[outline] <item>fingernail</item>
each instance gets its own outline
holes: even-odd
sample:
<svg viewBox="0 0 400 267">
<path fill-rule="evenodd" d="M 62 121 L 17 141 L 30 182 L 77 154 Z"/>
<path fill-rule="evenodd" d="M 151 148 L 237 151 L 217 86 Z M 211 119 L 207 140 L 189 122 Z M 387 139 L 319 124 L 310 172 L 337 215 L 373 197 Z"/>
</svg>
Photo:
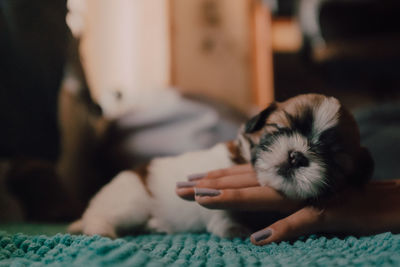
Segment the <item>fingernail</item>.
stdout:
<svg viewBox="0 0 400 267">
<path fill-rule="evenodd" d="M 257 232 L 251 235 L 252 238 L 257 242 L 259 242 L 268 238 L 272 235 L 272 230 L 268 228 L 269 229 L 264 229 Z"/>
<path fill-rule="evenodd" d="M 187 177 L 188 180 L 190 181 L 194 181 L 199 180 L 203 178 L 208 174 L 206 173 L 199 173 L 195 174 L 192 174 Z"/>
<path fill-rule="evenodd" d="M 193 187 L 198 183 L 194 182 L 177 182 L 176 185 L 177 188 L 186 188 Z"/>
<path fill-rule="evenodd" d="M 219 190 L 206 188 L 194 188 L 195 194 L 197 196 L 201 196 L 199 197 L 206 196 L 216 196 L 220 195 L 221 192 Z"/>
</svg>

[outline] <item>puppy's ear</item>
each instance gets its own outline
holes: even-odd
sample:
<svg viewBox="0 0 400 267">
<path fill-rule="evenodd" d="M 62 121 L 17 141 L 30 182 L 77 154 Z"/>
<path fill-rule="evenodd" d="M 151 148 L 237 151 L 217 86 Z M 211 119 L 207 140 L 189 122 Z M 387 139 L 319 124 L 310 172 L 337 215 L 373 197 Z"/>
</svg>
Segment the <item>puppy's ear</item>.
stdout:
<svg viewBox="0 0 400 267">
<path fill-rule="evenodd" d="M 275 102 L 272 102 L 267 108 L 262 111 L 257 115 L 251 118 L 245 125 L 245 133 L 252 133 L 257 131 L 261 129 L 265 124 L 267 118 L 275 109 L 276 111 L 277 106 Z"/>
<path fill-rule="evenodd" d="M 368 182 L 372 177 L 372 176 L 374 169 L 374 161 L 368 149 L 364 147 L 361 147 L 356 160 L 355 165 L 356 165 L 355 170 L 352 176 L 351 183 L 352 184 L 356 186 L 362 185 Z"/>
</svg>

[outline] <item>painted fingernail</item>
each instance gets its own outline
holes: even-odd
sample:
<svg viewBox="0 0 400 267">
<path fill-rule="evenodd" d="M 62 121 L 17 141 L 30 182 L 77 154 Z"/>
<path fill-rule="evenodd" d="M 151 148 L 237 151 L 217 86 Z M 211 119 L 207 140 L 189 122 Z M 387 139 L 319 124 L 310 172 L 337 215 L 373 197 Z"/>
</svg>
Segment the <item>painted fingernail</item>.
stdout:
<svg viewBox="0 0 400 267">
<path fill-rule="evenodd" d="M 199 173 L 195 174 L 192 174 L 187 177 L 188 180 L 190 181 L 194 181 L 199 180 L 203 178 L 208 174 L 206 173 Z"/>
<path fill-rule="evenodd" d="M 265 229 L 261 230 L 251 235 L 252 238 L 257 242 L 259 242 L 268 238 L 272 235 L 272 230 L 270 229 Z"/>
<path fill-rule="evenodd" d="M 186 188 L 193 187 L 198 183 L 194 182 L 177 182 L 176 185 L 177 188 Z"/>
<path fill-rule="evenodd" d="M 194 188 L 195 194 L 197 196 L 201 196 L 199 197 L 206 196 L 217 196 L 221 194 L 221 192 L 220 191 L 215 189 L 201 188 Z"/>
</svg>

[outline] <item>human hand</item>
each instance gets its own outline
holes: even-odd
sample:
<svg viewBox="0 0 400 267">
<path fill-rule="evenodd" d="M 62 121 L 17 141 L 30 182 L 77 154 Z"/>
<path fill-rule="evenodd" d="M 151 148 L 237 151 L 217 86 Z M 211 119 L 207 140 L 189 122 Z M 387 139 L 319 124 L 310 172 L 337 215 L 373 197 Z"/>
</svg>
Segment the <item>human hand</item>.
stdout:
<svg viewBox="0 0 400 267">
<path fill-rule="evenodd" d="M 194 175 L 195 179 L 189 178 L 189 182 L 181 182 L 177 183 L 176 191 L 177 195 L 186 200 L 194 200 L 202 206 L 212 209 L 230 209 L 250 211 L 272 211 L 293 212 L 301 207 L 301 203 L 284 197 L 282 194 L 269 187 L 262 187 L 259 184 L 255 173 L 250 163 L 245 165 L 237 165 L 230 168 L 211 171 L 203 175 Z"/>
<path fill-rule="evenodd" d="M 303 208 L 283 219 L 252 235 L 251 240 L 255 245 L 264 245 L 269 243 L 292 239 L 304 235 L 316 233 L 336 233 L 358 235 L 368 235 L 388 231 L 395 232 L 399 232 L 400 228 L 400 180 L 393 180 L 389 181 L 375 181 L 368 184 L 361 190 L 349 189 L 342 192 L 319 206 L 308 206 Z"/>
<path fill-rule="evenodd" d="M 399 232 L 400 226 L 400 180 L 376 182 L 370 182 L 363 190 L 348 189 L 316 206 L 306 206 L 302 203 L 287 199 L 278 192 L 268 187 L 259 186 L 255 174 L 250 165 L 241 165 L 226 169 L 210 172 L 201 179 L 194 181 L 186 187 L 177 187 L 176 192 L 182 198 L 196 200 L 200 205 L 210 208 L 238 210 L 271 211 L 277 211 L 286 212 L 291 215 L 251 235 L 251 242 L 257 245 L 261 245 L 288 240 L 304 235 L 315 233 L 322 233 L 372 234 L 387 231 Z"/>
</svg>

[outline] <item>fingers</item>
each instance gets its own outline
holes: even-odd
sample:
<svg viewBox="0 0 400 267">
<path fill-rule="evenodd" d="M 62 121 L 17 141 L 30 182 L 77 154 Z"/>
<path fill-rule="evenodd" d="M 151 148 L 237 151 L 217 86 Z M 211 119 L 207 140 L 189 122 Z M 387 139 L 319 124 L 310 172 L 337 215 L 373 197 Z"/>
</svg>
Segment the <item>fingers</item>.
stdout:
<svg viewBox="0 0 400 267">
<path fill-rule="evenodd" d="M 242 188 L 246 187 L 259 186 L 258 181 L 255 173 L 252 168 L 250 164 L 244 165 L 236 165 L 230 168 L 211 171 L 207 173 L 203 174 L 195 174 L 188 177 L 189 182 L 181 182 L 177 183 L 176 192 L 177 195 L 186 200 L 194 200 L 194 187 L 203 188 L 227 189 L 230 188 Z"/>
<path fill-rule="evenodd" d="M 276 222 L 268 227 L 253 234 L 250 238 L 251 242 L 256 245 L 265 245 L 274 242 L 278 242 L 290 240 L 300 236 L 318 232 L 322 231 L 324 219 L 324 211 L 310 207 L 306 207 L 283 219 Z"/>
<path fill-rule="evenodd" d="M 194 187 L 204 188 L 225 189 L 232 189 L 239 188 L 252 187 L 259 186 L 259 182 L 258 181 L 255 172 L 250 172 L 252 173 L 237 174 L 228 176 L 224 176 L 219 178 L 209 179 L 204 179 L 200 180 L 196 183 Z"/>
<path fill-rule="evenodd" d="M 251 164 L 243 164 L 241 165 L 235 165 L 229 168 L 215 170 L 208 172 L 204 179 L 211 179 L 220 178 L 226 176 L 237 175 L 239 174 L 250 173 L 254 172 L 253 168 Z"/>
<path fill-rule="evenodd" d="M 267 187 L 255 186 L 257 187 L 252 187 L 236 189 L 229 189 L 217 190 L 209 189 L 203 190 L 199 188 L 195 188 L 195 200 L 202 206 L 212 209 L 226 209 L 235 210 L 258 211 L 273 211 L 292 212 L 301 207 L 302 203 L 288 199 L 276 191 L 271 188 Z"/>
<path fill-rule="evenodd" d="M 398 189 L 400 185 L 400 179 L 396 179 L 398 180 L 392 180 L 374 181 L 370 181 L 366 186 L 367 190 L 382 190 L 391 189 L 398 190 Z"/>
<path fill-rule="evenodd" d="M 261 210 L 274 211 L 278 210 L 291 212 L 301 207 L 301 203 L 290 200 L 284 197 L 278 192 L 268 187 L 261 187 L 258 182 L 256 174 L 249 163 L 245 165 L 239 165 L 226 169 L 222 169 L 209 172 L 202 178 L 198 178 L 200 175 L 193 175 L 194 179 L 189 178 L 189 182 L 177 182 L 176 194 L 182 198 L 188 200 L 195 200 L 202 206 L 213 209 L 251 210 Z"/>
<path fill-rule="evenodd" d="M 234 189 L 260 186 L 257 179 L 255 173 L 244 174 L 240 174 L 236 175 L 226 176 L 219 178 L 202 179 L 197 181 L 183 182 L 177 182 L 176 194 L 182 198 L 188 200 L 194 200 L 194 187 L 199 188 L 225 189 Z"/>
<path fill-rule="evenodd" d="M 195 199 L 194 196 L 195 192 L 194 191 L 194 187 L 182 188 L 178 188 L 178 186 L 175 190 L 175 193 L 180 197 L 185 200 L 192 201 L 196 200 Z"/>
<path fill-rule="evenodd" d="M 212 171 L 203 175 L 191 175 L 187 182 L 177 182 L 176 194 L 186 200 L 194 200 L 203 206 L 212 209 L 223 209 L 255 211 L 273 211 L 292 212 L 302 207 L 302 203 L 287 199 L 278 192 L 268 187 L 261 187 L 258 182 L 255 172 L 250 164 L 234 166 L 230 168 Z"/>
</svg>

